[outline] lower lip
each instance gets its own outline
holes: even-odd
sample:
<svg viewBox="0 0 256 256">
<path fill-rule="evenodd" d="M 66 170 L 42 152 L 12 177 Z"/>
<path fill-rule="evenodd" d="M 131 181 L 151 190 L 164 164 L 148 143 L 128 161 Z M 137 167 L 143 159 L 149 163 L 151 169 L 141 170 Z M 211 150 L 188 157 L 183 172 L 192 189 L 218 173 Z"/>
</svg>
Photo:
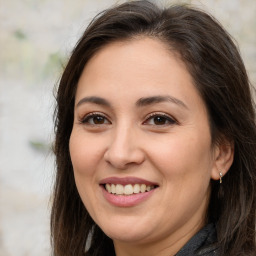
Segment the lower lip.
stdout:
<svg viewBox="0 0 256 256">
<path fill-rule="evenodd" d="M 130 207 L 135 206 L 143 202 L 149 198 L 150 197 L 151 197 L 155 190 L 155 189 L 152 190 L 148 192 L 141 193 L 129 195 L 118 195 L 112 194 L 107 192 L 103 186 L 101 186 L 103 193 L 103 195 L 107 201 L 111 204 L 115 206 L 122 207 Z"/>
</svg>

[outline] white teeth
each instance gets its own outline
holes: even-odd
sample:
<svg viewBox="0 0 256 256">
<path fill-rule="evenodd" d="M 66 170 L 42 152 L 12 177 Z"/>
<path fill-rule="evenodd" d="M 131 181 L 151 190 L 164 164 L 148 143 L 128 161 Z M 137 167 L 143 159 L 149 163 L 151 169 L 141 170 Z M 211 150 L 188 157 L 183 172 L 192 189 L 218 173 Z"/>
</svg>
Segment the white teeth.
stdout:
<svg viewBox="0 0 256 256">
<path fill-rule="evenodd" d="M 129 185 L 125 185 L 124 189 L 124 193 L 125 195 L 129 195 L 133 194 L 133 187 L 130 183 Z"/>
<path fill-rule="evenodd" d="M 124 191 L 124 186 L 119 184 L 117 184 L 116 187 L 116 194 L 118 195 L 122 195 Z"/>
<path fill-rule="evenodd" d="M 140 193 L 141 189 L 140 191 L 140 185 L 139 184 L 135 184 L 133 188 L 133 193 Z"/>
<path fill-rule="evenodd" d="M 143 194 L 146 190 L 146 185 L 145 184 L 141 184 L 141 191 Z"/>
<path fill-rule="evenodd" d="M 106 189 L 110 194 L 111 192 L 111 185 L 110 184 L 106 184 Z"/>
<path fill-rule="evenodd" d="M 133 184 L 135 185 L 128 184 L 124 186 L 120 184 L 105 184 L 105 187 L 108 192 L 113 194 L 122 195 L 128 195 L 142 193 L 152 191 L 150 190 L 154 189 L 154 186 L 151 186 L 143 184 Z"/>
<path fill-rule="evenodd" d="M 111 184 L 111 193 L 115 194 L 116 192 L 116 186 L 113 184 Z"/>
</svg>

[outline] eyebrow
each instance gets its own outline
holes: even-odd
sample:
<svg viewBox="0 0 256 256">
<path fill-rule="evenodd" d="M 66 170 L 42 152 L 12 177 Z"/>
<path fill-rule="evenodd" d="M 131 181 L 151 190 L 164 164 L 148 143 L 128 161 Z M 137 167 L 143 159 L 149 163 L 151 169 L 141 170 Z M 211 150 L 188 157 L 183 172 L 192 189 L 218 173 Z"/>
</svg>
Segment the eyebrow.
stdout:
<svg viewBox="0 0 256 256">
<path fill-rule="evenodd" d="M 164 96 L 158 95 L 160 96 L 156 96 L 141 98 L 136 102 L 136 106 L 141 107 L 142 107 L 154 104 L 156 103 L 169 102 L 176 104 L 184 108 L 188 109 L 187 105 L 182 101 L 174 97 L 167 95 L 169 96 Z"/>
<path fill-rule="evenodd" d="M 111 107 L 111 104 L 105 99 L 100 97 L 92 96 L 90 97 L 85 97 L 83 98 L 77 103 L 76 107 L 79 107 L 81 104 L 86 103 L 93 103 L 99 105 L 110 107 Z"/>
<path fill-rule="evenodd" d="M 187 105 L 185 103 L 178 99 L 174 97 L 167 95 L 169 96 L 164 96 L 158 95 L 160 96 L 155 96 L 140 98 L 141 99 L 137 100 L 136 105 L 138 107 L 143 107 L 158 103 L 166 102 L 170 102 L 178 105 L 184 108 L 188 109 Z M 112 107 L 111 106 L 110 102 L 103 98 L 95 96 L 90 96 L 92 97 L 85 97 L 80 100 L 77 104 L 76 107 L 78 107 L 84 103 L 91 103 L 108 107 Z"/>
</svg>

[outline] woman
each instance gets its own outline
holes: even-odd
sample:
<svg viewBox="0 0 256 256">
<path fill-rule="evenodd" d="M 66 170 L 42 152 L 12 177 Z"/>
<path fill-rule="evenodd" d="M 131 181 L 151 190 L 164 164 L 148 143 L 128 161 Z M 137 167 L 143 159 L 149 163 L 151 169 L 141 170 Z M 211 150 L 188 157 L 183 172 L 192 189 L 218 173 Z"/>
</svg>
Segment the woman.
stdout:
<svg viewBox="0 0 256 256">
<path fill-rule="evenodd" d="M 148 1 L 132 1 L 105 11 L 93 20 L 77 44 L 65 69 L 58 88 L 56 116 L 56 141 L 55 148 L 57 171 L 51 220 L 53 250 L 55 256 L 106 255 L 167 255 L 216 255 L 220 256 L 255 255 L 255 191 L 256 141 L 255 114 L 247 75 L 242 61 L 236 47 L 225 30 L 213 18 L 201 11 L 185 6 L 174 6 L 163 10 Z"/>
</svg>

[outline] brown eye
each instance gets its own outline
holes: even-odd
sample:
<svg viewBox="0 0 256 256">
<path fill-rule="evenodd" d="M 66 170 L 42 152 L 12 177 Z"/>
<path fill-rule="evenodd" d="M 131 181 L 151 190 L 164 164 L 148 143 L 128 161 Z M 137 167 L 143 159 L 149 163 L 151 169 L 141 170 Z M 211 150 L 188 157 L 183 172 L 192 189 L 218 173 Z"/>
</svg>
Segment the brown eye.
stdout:
<svg viewBox="0 0 256 256">
<path fill-rule="evenodd" d="M 97 116 L 93 117 L 93 123 L 96 124 L 104 124 L 105 120 L 105 118 L 101 116 Z"/>
<path fill-rule="evenodd" d="M 92 113 L 88 115 L 81 121 L 83 124 L 94 125 L 99 125 L 110 124 L 110 121 L 104 116 L 100 114 L 94 113 Z"/>
<path fill-rule="evenodd" d="M 160 116 L 156 116 L 158 117 L 154 117 L 153 120 L 154 124 L 157 125 L 162 125 L 167 124 L 165 123 L 169 121 L 164 117 Z"/>
<path fill-rule="evenodd" d="M 164 114 L 153 113 L 155 114 L 150 115 L 144 123 L 145 124 L 159 126 L 163 126 L 176 124 L 176 121 L 168 115 Z"/>
</svg>

